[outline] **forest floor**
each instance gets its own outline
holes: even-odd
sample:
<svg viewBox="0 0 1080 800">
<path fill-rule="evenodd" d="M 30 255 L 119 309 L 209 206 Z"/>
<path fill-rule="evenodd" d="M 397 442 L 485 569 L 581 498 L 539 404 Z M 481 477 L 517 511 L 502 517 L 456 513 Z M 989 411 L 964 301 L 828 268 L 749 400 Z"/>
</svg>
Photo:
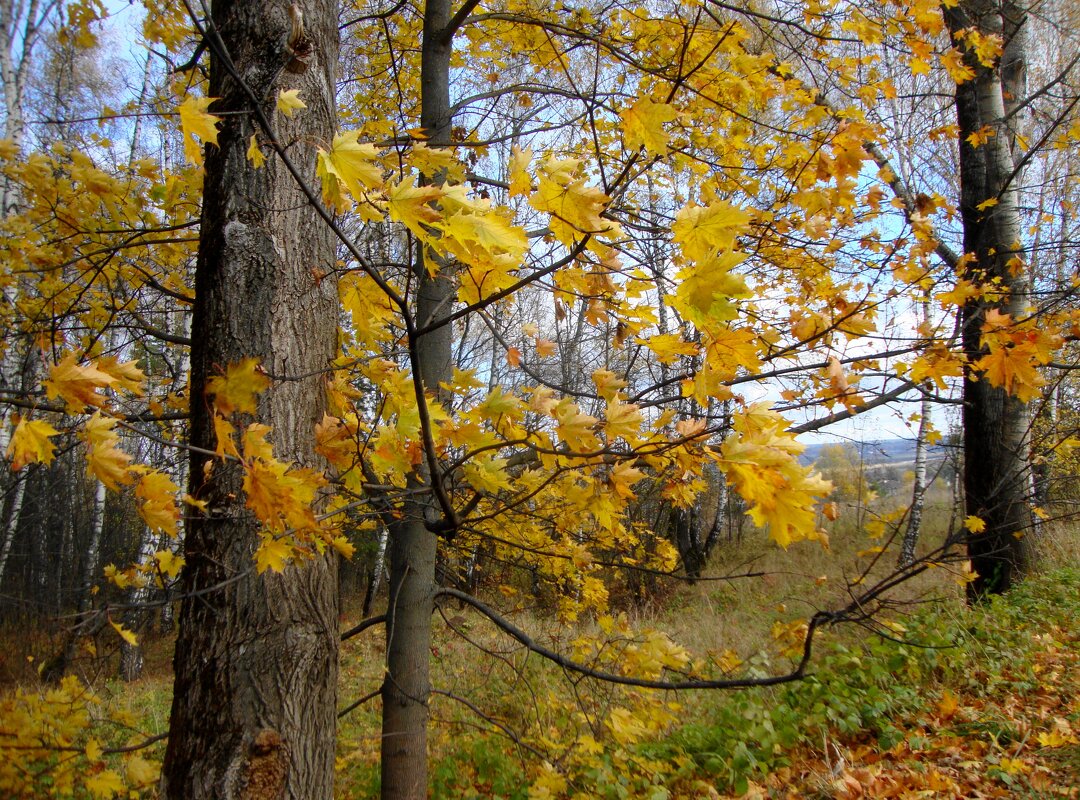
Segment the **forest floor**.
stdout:
<svg viewBox="0 0 1080 800">
<path fill-rule="evenodd" d="M 856 629 L 827 632 L 817 649 L 809 678 L 783 686 L 730 692 L 661 693 L 630 690 L 584 681 L 529 655 L 465 609 L 444 608 L 433 646 L 434 697 L 430 740 L 432 796 L 452 798 L 773 798 L 1080 798 L 1080 571 L 1075 533 L 1070 531 L 1040 572 L 1015 591 L 982 607 L 968 610 L 960 601 L 961 589 L 944 570 L 914 582 L 880 636 Z M 806 548 L 796 558 L 751 541 L 720 554 L 733 571 L 766 571 L 770 578 L 749 583 L 718 581 L 684 587 L 615 620 L 640 634 L 634 647 L 645 648 L 664 632 L 713 669 L 721 663 L 745 674 L 776 674 L 792 664 L 777 644 L 807 607 L 825 607 L 847 590 L 836 555 Z M 171 640 L 147 638 L 145 677 L 129 685 L 114 680 L 117 659 L 105 643 L 81 661 L 82 679 L 94 688 L 100 724 L 74 736 L 99 777 L 114 774 L 145 780 L 164 752 L 160 741 L 138 755 L 98 755 L 89 748 L 122 747 L 166 730 L 171 690 Z M 374 629 L 342 646 L 341 708 L 363 701 L 339 721 L 338 796 L 361 799 L 378 793 L 379 713 L 376 691 L 381 677 L 382 633 Z M 34 694 L 33 670 L 57 643 L 41 634 L 7 628 L 0 633 L 0 709 L 15 683 Z M 595 619 L 569 628 L 522 604 L 512 620 L 554 646 L 610 668 L 621 656 L 588 649 L 603 625 Z M 104 781 L 100 793 L 75 791 L 74 797 L 112 797 Z M 343 629 L 359 618 L 347 613 Z M 834 551 L 846 547 L 834 535 Z"/>
<path fill-rule="evenodd" d="M 958 637 L 956 651 L 941 654 L 949 663 L 937 666 L 895 712 L 860 731 L 841 732 L 826 726 L 818 743 L 805 742 L 785 755 L 788 763 L 747 783 L 745 797 L 907 798 L 911 797 L 1012 798 L 1080 797 L 1080 571 L 1054 571 L 1030 582 L 1003 602 L 966 616 L 966 626 L 950 628 L 948 634 Z"/>
<path fill-rule="evenodd" d="M 975 610 L 962 604 L 962 576 L 935 570 L 909 585 L 882 636 L 851 628 L 826 633 L 807 680 L 768 689 L 650 695 L 593 685 L 531 659 L 457 610 L 445 612 L 450 625 L 465 630 L 472 644 L 443 630 L 436 636 L 434 676 L 444 694 L 433 699 L 432 758 L 433 796 L 453 798 L 811 798 L 1080 798 L 1080 570 L 1076 538 L 1071 532 L 1043 562 L 1043 570 L 1007 596 Z M 791 567 L 790 555 L 752 543 L 727 549 L 724 563 L 771 573 L 766 581 L 702 583 L 680 590 L 632 619 L 635 630 L 662 630 L 715 665 L 727 658 L 757 674 L 781 672 L 788 662 L 776 654 L 778 629 L 809 607 L 830 607 L 848 591 L 839 554 L 806 549 Z M 342 722 L 340 759 L 342 796 L 366 797 L 377 789 L 378 701 L 351 712 Z M 345 645 L 342 682 L 357 700 L 376 685 L 381 638 Z M 572 649 L 575 637 L 547 628 L 547 639 Z M 522 613 L 514 622 L 530 629 L 544 629 L 543 621 Z M 583 625 L 580 633 L 593 636 L 596 626 Z"/>
</svg>

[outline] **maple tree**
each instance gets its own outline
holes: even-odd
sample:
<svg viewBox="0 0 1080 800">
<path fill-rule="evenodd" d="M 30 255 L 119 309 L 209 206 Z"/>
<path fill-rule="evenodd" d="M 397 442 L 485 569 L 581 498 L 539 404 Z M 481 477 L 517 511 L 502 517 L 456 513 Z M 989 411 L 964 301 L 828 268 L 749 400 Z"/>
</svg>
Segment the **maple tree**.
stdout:
<svg viewBox="0 0 1080 800">
<path fill-rule="evenodd" d="M 146 0 L 142 36 L 175 60 L 161 87 L 131 104 L 162 115 L 158 135 L 173 159 L 134 158 L 112 170 L 103 164 L 106 142 L 3 145 L 5 187 L 17 185 L 20 203 L 3 217 L 5 322 L 41 353 L 42 373 L 4 398 L 14 409 L 7 452 L 15 471 L 48 464 L 72 441 L 100 486 L 129 495 L 149 535 L 141 559 L 109 570 L 119 589 L 176 583 L 182 603 L 173 711 L 162 786 L 165 796 L 210 797 L 256 785 L 264 766 L 286 795 L 330 796 L 338 655 L 336 554 L 352 555 L 351 529 L 386 529 L 390 574 L 387 612 L 358 627 L 386 626 L 381 789 L 386 797 L 425 796 L 432 616 L 441 599 L 452 598 L 488 618 L 525 647 L 571 671 L 645 689 L 729 687 L 786 681 L 804 674 L 815 629 L 862 613 L 897 579 L 927 567 L 914 557 L 851 605 L 776 629 L 796 657 L 794 669 L 764 678 L 698 670 L 667 635 L 631 632 L 611 616 L 611 596 L 643 574 L 702 573 L 709 551 L 698 512 L 730 489 L 779 546 L 826 541 L 818 525 L 831 485 L 800 461 L 797 436 L 885 405 L 963 387 L 972 596 L 1005 589 L 1022 568 L 1030 502 L 1026 411 L 1075 321 L 1067 285 L 1036 308 L 1030 303 L 1018 184 L 1027 157 L 1015 119 L 1050 90 L 1025 91 L 1017 79 L 1026 53 L 1019 6 L 898 0 L 871 10 L 840 2 L 778 5 L 774 13 L 717 2 L 545 7 L 528 1 L 401 4 L 389 10 L 316 1 L 256 9 L 240 2 L 166 8 Z M 903 174 L 877 104 L 896 99 L 895 69 L 955 90 L 960 124 L 942 123 L 931 140 L 959 148 L 959 190 Z M 439 578 L 439 567 L 502 565 L 507 595 L 527 573 L 566 624 L 592 615 L 613 638 L 639 638 L 616 664 L 595 641 L 560 654 L 511 624 L 497 609 Z M 628 742 L 664 724 L 662 704 L 644 699 L 612 716 L 612 736 Z M 1044 127 L 1033 153 L 1075 150 L 1076 101 Z M 188 450 L 188 475 L 135 455 L 128 434 Z M 104 8 L 89 1 L 67 7 L 69 41 L 88 47 Z M 908 296 L 943 312 L 908 325 Z M 182 555 L 153 543 L 178 536 L 184 518 Z M 1045 87 L 1073 85 L 1073 65 Z M 947 227 L 959 209 L 962 238 Z M 172 424 L 189 418 L 186 441 Z"/>
</svg>

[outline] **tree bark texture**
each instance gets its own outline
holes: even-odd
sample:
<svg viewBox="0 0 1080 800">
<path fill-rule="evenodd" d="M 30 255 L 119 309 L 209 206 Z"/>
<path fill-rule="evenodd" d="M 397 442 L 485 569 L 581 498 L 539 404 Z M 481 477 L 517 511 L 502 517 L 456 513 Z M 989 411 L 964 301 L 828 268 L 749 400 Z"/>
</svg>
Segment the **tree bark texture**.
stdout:
<svg viewBox="0 0 1080 800">
<path fill-rule="evenodd" d="M 1030 300 L 1026 265 L 1014 260 L 1024 258 L 1018 193 L 1019 167 L 1014 128 L 1017 119 L 1008 115 L 1024 97 L 1024 10 L 1006 0 L 963 0 L 955 7 L 944 11 L 951 31 L 973 27 L 981 33 L 1002 35 L 1006 45 L 1002 58 L 993 67 L 980 64 L 970 52 L 965 57 L 976 77 L 957 86 L 956 103 L 960 144 L 961 211 L 965 253 L 975 257 L 964 276 L 978 286 L 996 282 L 1004 291 L 999 299 L 972 299 L 962 308 L 963 346 L 968 359 L 973 362 L 988 352 L 980 339 L 988 310 L 995 309 L 1019 319 L 1025 314 Z M 1026 534 L 1031 530 L 1030 498 L 1029 417 L 1027 403 L 973 375 L 964 384 L 964 485 L 967 514 L 980 517 L 986 524 L 985 532 L 969 536 L 968 551 L 977 578 L 967 587 L 970 601 L 1008 590 L 1028 567 Z M 995 134 L 977 147 L 967 137 L 986 128 Z M 977 208 L 988 199 L 997 199 L 996 206 Z"/>
<path fill-rule="evenodd" d="M 406 503 L 403 520 L 389 529 L 390 574 L 387 619 L 387 669 L 382 691 L 383 708 L 381 766 L 381 788 L 383 800 L 420 800 L 427 797 L 427 726 L 429 717 L 431 624 L 434 605 L 437 538 L 424 522 L 441 514 L 430 491 Z M 425 7 L 421 64 L 421 121 L 431 146 L 442 146 L 450 142 L 452 118 L 449 92 L 451 43 L 449 34 L 450 0 L 428 0 Z M 424 387 L 438 396 L 440 382 L 450 379 L 452 363 L 452 325 L 444 325 L 416 340 L 412 367 L 420 376 Z M 425 264 L 431 253 L 421 253 L 417 260 L 416 323 L 420 328 L 449 315 L 453 308 L 454 284 L 446 268 L 430 278 Z M 427 484 L 439 480 L 439 475 L 425 475 Z M 428 180 L 440 181 L 442 176 L 427 176 Z M 414 488 L 422 489 L 423 477 Z"/>
<path fill-rule="evenodd" d="M 335 354 L 337 310 L 333 238 L 281 160 L 272 156 L 256 170 L 245 155 L 257 127 L 250 97 L 237 78 L 251 90 L 305 181 L 314 187 L 316 146 L 328 147 L 334 131 L 336 74 L 338 55 L 337 4 L 332 0 L 301 0 L 306 37 L 314 50 L 306 72 L 289 71 L 290 3 L 215 0 L 211 14 L 222 48 L 210 32 L 212 112 L 221 115 L 219 146 L 207 148 L 192 338 L 191 383 L 191 436 L 194 446 L 213 450 L 216 444 L 205 389 L 209 377 L 246 357 L 256 357 L 275 379 L 252 420 L 272 426 L 273 454 L 282 460 L 318 468 L 313 432 L 325 409 L 324 371 Z M 317 800 L 333 796 L 338 641 L 336 561 L 330 557 L 257 575 L 252 556 L 258 544 L 259 523 L 245 507 L 240 466 L 193 453 L 189 476 L 191 494 L 208 503 L 208 511 L 191 517 L 186 534 L 179 637 L 176 645 L 174 697 L 161 794 L 171 800 L 282 798 Z M 289 118 L 273 111 L 279 90 L 298 89 L 307 107 Z"/>
</svg>

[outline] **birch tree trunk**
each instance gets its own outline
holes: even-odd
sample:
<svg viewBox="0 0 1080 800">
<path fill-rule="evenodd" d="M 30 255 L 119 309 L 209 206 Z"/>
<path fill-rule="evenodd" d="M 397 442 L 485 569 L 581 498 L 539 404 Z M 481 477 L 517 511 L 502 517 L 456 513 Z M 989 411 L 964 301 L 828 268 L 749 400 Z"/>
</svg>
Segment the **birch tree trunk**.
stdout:
<svg viewBox="0 0 1080 800">
<path fill-rule="evenodd" d="M 0 84 L 4 105 L 4 138 L 10 140 L 20 152 L 25 140 L 24 100 L 28 74 L 41 28 L 54 8 L 52 3 L 42 10 L 39 0 L 32 0 L 28 3 L 0 0 Z M 27 473 L 15 475 L 4 466 L 0 488 L 7 501 L 0 501 L 0 584 L 3 577 L 21 514 L 28 477 Z M 0 388 L 25 389 L 36 379 L 33 357 L 27 353 L 29 348 L 20 338 L 7 342 L 0 357 Z M 0 216 L 6 217 L 19 212 L 19 189 L 5 176 L 0 176 Z M 9 407 L 0 405 L 0 457 L 4 458 L 10 441 Z M 13 307 L 19 301 L 19 284 L 3 288 L 3 301 Z"/>
<path fill-rule="evenodd" d="M 256 170 L 245 155 L 252 135 L 257 135 L 252 98 L 256 99 L 306 183 L 315 187 L 316 146 L 328 146 L 334 131 L 338 47 L 337 4 L 331 0 L 303 1 L 304 35 L 314 51 L 306 72 L 286 72 L 291 24 L 288 4 L 215 0 L 211 16 L 219 34 L 208 34 L 211 57 L 209 95 L 219 98 L 209 110 L 222 115 L 218 148 L 208 148 L 192 332 L 191 381 L 191 440 L 196 447 L 214 450 L 213 422 L 203 394 L 210 376 L 245 357 L 257 357 L 270 375 L 286 376 L 261 397 L 255 421 L 271 426 L 275 457 L 305 466 L 321 466 L 314 453 L 314 428 L 326 408 L 323 372 L 336 352 L 337 295 L 334 244 L 330 232 L 280 158 L 271 157 Z M 190 464 L 190 492 L 210 509 L 190 518 L 186 532 L 172 713 L 160 795 L 171 800 L 282 798 L 328 800 L 333 796 L 338 634 L 337 564 L 332 556 L 258 576 L 252 558 L 259 541 L 259 523 L 245 507 L 240 465 L 213 461 L 195 451 Z M 298 88 L 307 108 L 289 118 L 273 112 L 278 91 Z"/>
<path fill-rule="evenodd" d="M 902 542 L 898 566 L 903 567 L 909 566 L 915 561 L 917 544 L 921 532 L 922 516 L 927 488 L 928 435 L 931 428 L 930 417 L 932 406 L 928 386 L 920 404 L 920 422 L 916 442 L 912 499 L 908 514 L 908 522 Z"/>
<path fill-rule="evenodd" d="M 380 526 L 376 539 L 376 548 L 373 564 L 371 568 L 362 607 L 362 614 L 365 618 L 370 615 L 372 606 L 380 590 L 385 569 L 385 561 L 387 552 L 388 536 L 388 529 L 384 526 Z"/>
<path fill-rule="evenodd" d="M 963 347 L 970 362 L 988 353 L 980 340 L 987 312 L 993 309 L 1021 319 L 1030 301 L 1027 268 L 1024 259 L 1018 192 L 1019 160 L 1015 145 L 1014 115 L 1025 94 L 1026 9 L 1008 0 L 961 0 L 955 7 L 942 9 L 951 32 L 972 28 L 984 35 L 1000 35 L 1006 44 L 1001 60 L 993 66 L 984 66 L 969 51 L 964 58 L 976 77 L 956 87 L 956 104 L 960 145 L 961 212 L 965 252 L 975 257 L 964 276 L 977 285 L 997 282 L 1004 291 L 1002 299 L 972 299 L 962 309 Z M 977 516 L 987 524 L 984 532 L 968 537 L 968 553 L 977 578 L 967 586 L 970 601 L 1007 590 L 1024 574 L 1029 561 L 1025 537 L 1031 530 L 1028 490 L 1031 485 L 1029 449 L 1029 417 L 1027 403 L 982 379 L 965 379 L 963 393 L 964 449 L 964 486 L 967 514 Z M 987 128 L 994 134 L 977 147 L 968 137 Z M 996 206 L 979 208 L 987 199 L 996 199 Z"/>
<path fill-rule="evenodd" d="M 931 396 L 932 384 L 927 384 L 920 403 L 920 417 L 914 458 L 912 500 L 908 513 L 908 523 L 902 540 L 898 566 L 902 568 L 914 563 L 916 556 L 916 548 L 921 531 L 922 516 L 927 488 L 928 437 L 932 428 L 930 415 L 932 410 Z M 928 324 L 930 320 L 929 303 L 931 298 L 927 297 L 923 300 L 922 313 L 922 321 Z"/>
</svg>

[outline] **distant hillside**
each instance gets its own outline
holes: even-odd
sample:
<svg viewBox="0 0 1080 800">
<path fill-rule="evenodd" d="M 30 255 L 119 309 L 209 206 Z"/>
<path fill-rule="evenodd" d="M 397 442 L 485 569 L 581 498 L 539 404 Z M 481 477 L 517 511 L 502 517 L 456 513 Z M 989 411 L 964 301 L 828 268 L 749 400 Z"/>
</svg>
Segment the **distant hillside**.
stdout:
<svg viewBox="0 0 1080 800">
<path fill-rule="evenodd" d="M 897 438 L 877 441 L 841 443 L 845 445 L 849 444 L 860 451 L 863 463 L 868 466 L 877 465 L 894 465 L 899 466 L 915 460 L 915 439 L 903 439 Z M 810 464 L 817 460 L 824 448 L 834 445 L 831 443 L 807 445 L 806 449 L 800 456 L 800 461 L 804 464 Z M 934 462 L 943 460 L 949 451 L 946 447 L 935 445 L 930 448 L 929 459 Z"/>
</svg>

